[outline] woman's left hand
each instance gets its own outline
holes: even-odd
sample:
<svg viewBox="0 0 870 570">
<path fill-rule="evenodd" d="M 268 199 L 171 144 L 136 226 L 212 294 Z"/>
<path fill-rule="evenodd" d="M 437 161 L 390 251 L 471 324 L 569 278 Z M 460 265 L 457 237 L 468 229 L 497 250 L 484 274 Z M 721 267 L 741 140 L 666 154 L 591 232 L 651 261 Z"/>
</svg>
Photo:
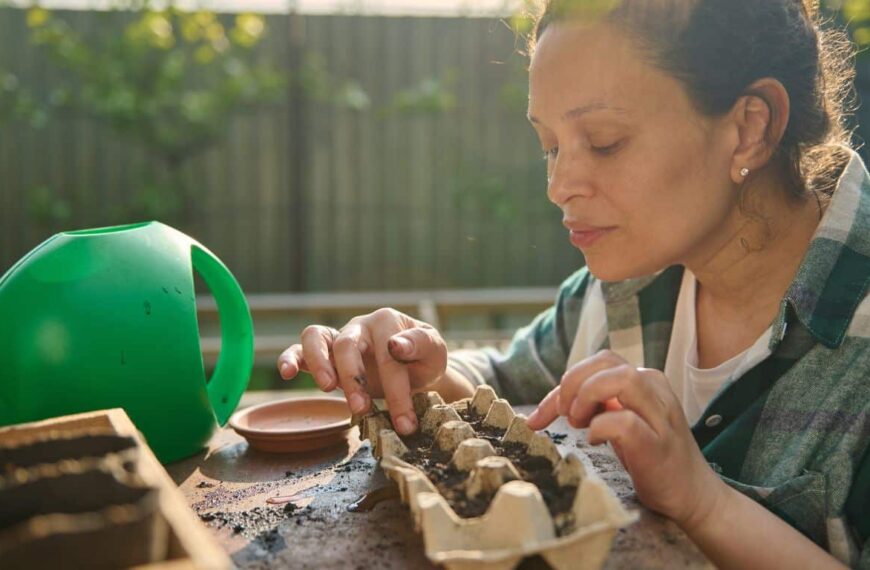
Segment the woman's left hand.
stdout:
<svg viewBox="0 0 870 570">
<path fill-rule="evenodd" d="M 560 416 L 565 416 L 572 427 L 589 428 L 588 439 L 592 445 L 610 441 L 632 479 L 639 498 L 645 506 L 672 519 L 683 528 L 691 527 L 707 517 L 725 486 L 706 461 L 694 439 L 680 405 L 667 380 L 660 371 L 633 367 L 612 351 L 604 350 L 574 365 L 563 376 L 560 384 L 547 395 L 528 419 L 528 426 L 536 430 L 544 428 Z"/>
</svg>

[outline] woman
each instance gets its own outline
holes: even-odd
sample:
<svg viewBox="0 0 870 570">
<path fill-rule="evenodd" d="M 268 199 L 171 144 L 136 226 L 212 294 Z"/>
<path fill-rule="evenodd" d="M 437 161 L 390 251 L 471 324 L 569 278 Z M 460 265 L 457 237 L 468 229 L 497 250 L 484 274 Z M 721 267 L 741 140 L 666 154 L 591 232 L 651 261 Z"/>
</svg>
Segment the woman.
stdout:
<svg viewBox="0 0 870 570">
<path fill-rule="evenodd" d="M 409 395 L 420 390 L 438 390 L 447 400 L 468 397 L 476 384 L 487 383 L 514 403 L 541 402 L 527 422 L 540 430 L 560 416 L 587 432 L 591 443 L 611 442 L 632 477 L 640 500 L 681 526 L 717 566 L 728 568 L 870 566 L 870 456 L 870 393 L 864 379 L 870 366 L 870 179 L 842 127 L 843 93 L 851 77 L 839 36 L 819 32 L 815 16 L 798 0 L 552 0 L 538 20 L 531 52 L 529 117 L 547 155 L 549 199 L 562 210 L 570 241 L 584 253 L 588 266 L 564 282 L 555 305 L 518 333 L 506 355 L 485 351 L 448 355 L 442 338 L 431 326 L 387 308 L 353 319 L 339 331 L 314 325 L 278 361 L 284 379 L 309 369 L 323 390 L 343 389 L 354 412 L 366 411 L 372 397 L 385 396 L 398 431 L 409 434 L 417 428 Z"/>
</svg>

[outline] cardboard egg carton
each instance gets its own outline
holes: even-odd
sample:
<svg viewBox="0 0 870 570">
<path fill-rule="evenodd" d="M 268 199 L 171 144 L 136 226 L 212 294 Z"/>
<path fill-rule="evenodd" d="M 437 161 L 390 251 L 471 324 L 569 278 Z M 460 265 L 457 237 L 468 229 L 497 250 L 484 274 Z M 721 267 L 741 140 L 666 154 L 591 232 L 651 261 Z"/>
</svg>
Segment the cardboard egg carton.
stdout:
<svg viewBox="0 0 870 570">
<path fill-rule="evenodd" d="M 562 456 L 549 436 L 530 430 L 523 416 L 516 415 L 507 401 L 498 398 L 490 386 L 480 386 L 472 398 L 446 405 L 436 392 L 414 395 L 414 405 L 420 427 L 420 435 L 403 441 L 393 429 L 388 413 L 377 411 L 360 419 L 361 437 L 372 441 L 373 453 L 388 476 L 397 483 L 404 503 L 408 504 L 417 530 L 423 534 L 427 558 L 450 569 L 498 570 L 515 568 L 525 557 L 539 555 L 554 569 L 599 569 L 607 557 L 617 530 L 637 520 L 637 514 L 628 512 L 602 480 L 586 471 L 577 455 Z M 549 505 L 538 485 L 523 478 L 523 473 L 533 480 L 531 468 L 527 471 L 521 466 L 531 465 L 550 482 Z M 429 445 L 430 459 L 423 460 L 414 446 L 422 439 Z M 430 465 L 437 463 L 434 480 L 420 464 Z M 466 516 L 462 517 L 453 507 L 458 505 Z M 452 480 L 449 489 L 441 480 Z M 563 506 L 550 508 L 560 499 Z M 443 459 L 438 463 L 433 458 L 438 455 Z"/>
</svg>

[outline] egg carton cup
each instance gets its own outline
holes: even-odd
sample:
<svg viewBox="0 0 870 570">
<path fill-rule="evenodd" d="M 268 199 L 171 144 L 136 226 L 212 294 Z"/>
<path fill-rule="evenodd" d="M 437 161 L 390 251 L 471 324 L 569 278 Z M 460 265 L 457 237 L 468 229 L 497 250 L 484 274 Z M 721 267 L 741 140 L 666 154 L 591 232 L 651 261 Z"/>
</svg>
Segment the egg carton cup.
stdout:
<svg viewBox="0 0 870 570">
<path fill-rule="evenodd" d="M 490 386 L 480 386 L 472 398 L 446 405 L 436 392 L 414 395 L 414 406 L 421 431 L 434 439 L 434 447 L 451 454 L 450 466 L 468 474 L 460 486 L 468 500 L 483 496 L 493 498 L 483 516 L 460 518 L 423 470 L 403 459 L 410 451 L 393 429 L 387 413 L 378 411 L 358 419 L 362 438 L 371 441 L 373 453 L 388 476 L 397 483 L 402 501 L 408 505 L 417 530 L 422 533 L 427 557 L 450 570 L 505 570 L 514 568 L 526 557 L 539 555 L 554 569 L 599 569 L 606 560 L 618 529 L 637 521 L 637 513 L 627 511 L 601 478 L 587 472 L 578 457 L 570 454 L 563 458 L 551 439 L 530 429 L 523 416 L 516 414 L 506 400 L 498 399 Z M 500 444 L 521 444 L 528 456 L 545 458 L 553 467 L 552 474 L 560 487 L 577 487 L 571 509 L 552 517 L 537 485 L 522 479 L 511 459 L 498 455 L 490 440 L 478 438 L 471 424 L 461 419 L 460 412 L 483 417 L 482 426 L 504 430 Z M 560 537 L 557 528 L 564 529 Z"/>
</svg>

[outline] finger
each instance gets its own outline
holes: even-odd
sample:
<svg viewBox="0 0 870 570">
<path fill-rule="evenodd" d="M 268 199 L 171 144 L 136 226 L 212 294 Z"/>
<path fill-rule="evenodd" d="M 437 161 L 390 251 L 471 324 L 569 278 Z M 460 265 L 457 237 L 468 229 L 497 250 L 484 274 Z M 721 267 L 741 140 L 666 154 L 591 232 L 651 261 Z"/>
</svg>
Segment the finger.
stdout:
<svg viewBox="0 0 870 570">
<path fill-rule="evenodd" d="M 409 371 L 406 366 L 399 362 L 390 355 L 389 348 L 389 339 L 401 330 L 399 322 L 392 316 L 380 315 L 367 326 L 372 334 L 373 348 L 378 368 L 385 399 L 391 415 L 394 427 L 401 435 L 408 435 L 417 430 L 417 418 L 412 405 Z"/>
<path fill-rule="evenodd" d="M 338 385 L 336 372 L 330 360 L 330 350 L 333 343 L 333 328 L 316 325 L 312 325 L 303 330 L 301 337 L 302 354 L 315 381 L 320 389 L 328 392 L 334 390 Z"/>
<path fill-rule="evenodd" d="M 604 402 L 618 399 L 614 394 L 620 393 L 624 389 L 635 369 L 626 365 L 622 365 L 596 372 L 586 379 L 576 392 L 574 399 L 568 403 L 568 416 L 581 427 L 587 427 L 592 418 L 604 411 Z"/>
<path fill-rule="evenodd" d="M 371 343 L 368 337 L 368 331 L 357 322 L 352 321 L 340 331 L 333 344 L 333 356 L 340 383 L 352 411 L 356 414 L 362 414 L 369 410 L 371 403 L 371 399 L 366 389 L 366 370 L 362 355 L 368 350 Z"/>
<path fill-rule="evenodd" d="M 539 430 L 544 428 L 551 424 L 559 415 L 557 410 L 559 398 L 560 386 L 555 386 L 544 398 L 530 415 L 527 420 L 528 427 L 534 430 Z"/>
<path fill-rule="evenodd" d="M 602 370 L 626 364 L 624 359 L 610 350 L 603 350 L 585 359 L 576 364 L 566 371 L 561 380 L 562 390 L 558 410 L 560 415 L 569 416 L 570 407 L 584 381 L 592 375 Z"/>
<path fill-rule="evenodd" d="M 279 357 L 277 362 L 277 366 L 281 376 L 285 380 L 289 380 L 297 376 L 300 371 L 307 370 L 307 364 L 304 359 L 302 353 L 302 348 L 301 344 L 294 344 L 285 350 Z"/>
<path fill-rule="evenodd" d="M 628 409 L 596 416 L 590 424 L 587 437 L 590 444 L 595 445 L 609 441 L 614 447 L 619 449 L 622 457 L 629 459 L 639 453 L 648 453 L 655 454 L 660 441 L 660 439 L 653 430 L 639 415 Z"/>
<path fill-rule="evenodd" d="M 624 407 L 636 413 L 658 433 L 663 433 L 668 423 L 668 408 L 659 396 L 653 384 L 656 381 L 651 374 L 646 374 L 627 364 L 596 372 L 583 383 L 570 407 L 569 416 L 576 422 L 584 427 L 590 423 L 592 419 L 606 409 L 606 403 L 615 399 Z"/>
<path fill-rule="evenodd" d="M 399 363 L 409 365 L 415 375 L 427 378 L 440 375 L 446 367 L 447 359 L 447 347 L 439 333 L 434 328 L 427 326 L 418 326 L 401 332 L 392 336 L 388 340 L 387 346 L 390 356 Z"/>
</svg>

